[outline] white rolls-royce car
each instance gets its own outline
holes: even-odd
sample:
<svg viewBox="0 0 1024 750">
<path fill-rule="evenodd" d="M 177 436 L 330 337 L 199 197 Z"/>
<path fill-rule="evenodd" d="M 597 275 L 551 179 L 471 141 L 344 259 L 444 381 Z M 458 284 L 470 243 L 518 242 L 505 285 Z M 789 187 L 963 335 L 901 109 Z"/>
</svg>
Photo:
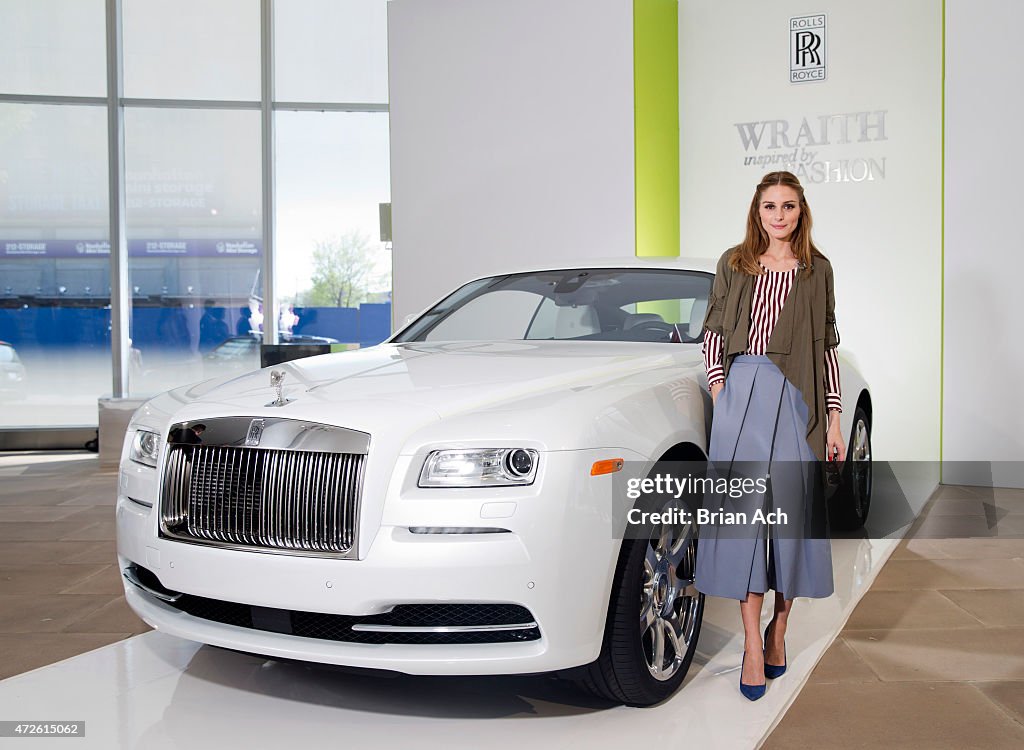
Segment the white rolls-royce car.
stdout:
<svg viewBox="0 0 1024 750">
<path fill-rule="evenodd" d="M 134 414 L 123 448 L 117 500 L 118 553 L 129 606 L 157 630 L 194 641 L 274 657 L 418 674 L 467 675 L 557 672 L 610 699 L 638 707 L 662 701 L 680 685 L 694 655 L 705 602 L 693 586 L 695 551 L 692 526 L 653 526 L 640 538 L 623 538 L 612 496 L 624 475 L 645 476 L 659 460 L 702 460 L 706 449 L 711 407 L 699 340 L 715 263 L 650 258 L 611 265 L 511 273 L 471 281 L 416 317 L 385 343 L 371 348 L 303 359 L 267 369 L 172 390 L 150 400 Z M 850 439 L 842 486 L 832 499 L 836 524 L 862 524 L 870 495 L 870 401 L 866 384 L 849 361 L 842 357 L 843 427 Z"/>
</svg>

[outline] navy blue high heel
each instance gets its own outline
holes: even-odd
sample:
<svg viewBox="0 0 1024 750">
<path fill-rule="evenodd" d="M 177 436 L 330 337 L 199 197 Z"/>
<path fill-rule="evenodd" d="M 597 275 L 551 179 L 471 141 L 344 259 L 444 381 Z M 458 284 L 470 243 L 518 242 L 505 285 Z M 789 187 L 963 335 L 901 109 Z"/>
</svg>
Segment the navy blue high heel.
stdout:
<svg viewBox="0 0 1024 750">
<path fill-rule="evenodd" d="M 784 662 L 781 666 L 777 665 L 770 665 L 765 660 L 764 669 L 764 674 L 767 679 L 774 679 L 783 675 L 787 671 L 787 666 L 785 656 L 785 645 L 784 648 Z M 769 623 L 766 627 L 764 632 L 765 650 L 766 651 L 768 629 L 772 625 Z"/>
<path fill-rule="evenodd" d="M 745 662 L 745 652 L 741 664 L 740 681 L 739 686 L 741 694 L 749 700 L 753 701 L 763 697 L 766 691 L 766 685 L 750 685 L 742 682 L 743 663 Z"/>
</svg>

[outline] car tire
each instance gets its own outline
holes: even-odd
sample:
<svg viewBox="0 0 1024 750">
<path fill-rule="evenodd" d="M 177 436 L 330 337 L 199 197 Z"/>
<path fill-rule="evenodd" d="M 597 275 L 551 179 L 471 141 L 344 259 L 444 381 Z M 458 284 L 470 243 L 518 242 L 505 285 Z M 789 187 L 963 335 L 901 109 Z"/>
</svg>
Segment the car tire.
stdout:
<svg viewBox="0 0 1024 750">
<path fill-rule="evenodd" d="M 650 539 L 627 539 L 623 541 L 614 577 L 600 658 L 583 669 L 577 683 L 591 693 L 614 702 L 639 707 L 653 706 L 671 696 L 682 683 L 691 664 L 699 636 L 704 607 L 704 596 L 692 585 L 696 558 L 696 541 L 689 526 L 683 541 L 662 527 L 653 530 Z M 660 662 L 654 650 L 660 639 L 662 652 Z M 676 633 L 675 642 L 669 634 L 670 630 Z M 665 606 L 671 597 L 671 606 Z"/>
<path fill-rule="evenodd" d="M 834 530 L 844 532 L 855 531 L 863 527 L 867 519 L 870 507 L 872 484 L 871 429 L 870 419 L 864 409 L 858 405 L 855 411 L 847 455 L 847 459 L 844 463 L 840 485 L 829 501 L 829 523 Z"/>
</svg>

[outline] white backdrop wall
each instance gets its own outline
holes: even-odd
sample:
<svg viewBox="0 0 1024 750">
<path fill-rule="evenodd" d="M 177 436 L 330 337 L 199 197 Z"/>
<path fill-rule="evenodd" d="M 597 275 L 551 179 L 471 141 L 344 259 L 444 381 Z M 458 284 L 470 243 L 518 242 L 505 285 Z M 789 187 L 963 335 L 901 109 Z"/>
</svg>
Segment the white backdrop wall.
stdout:
<svg viewBox="0 0 1024 750">
<path fill-rule="evenodd" d="M 993 0 L 947 0 L 946 50 L 945 317 L 943 443 L 943 482 L 1024 487 L 1024 434 L 1020 428 L 1024 410 L 1024 354 L 1019 331 L 1022 292 L 1019 270 L 1024 247 L 1021 237 L 1021 178 L 1024 162 L 1019 149 L 1021 123 L 1024 119 L 1024 104 L 1018 92 L 1024 71 L 1018 30 L 1024 25 L 1024 4 Z"/>
<path fill-rule="evenodd" d="M 634 192 L 632 0 L 392 0 L 389 4 L 389 77 L 393 216 L 394 322 L 401 322 L 462 282 L 524 262 L 542 264 L 592 257 L 634 256 L 635 249 Z"/>
<path fill-rule="evenodd" d="M 816 242 L 833 264 L 836 278 L 837 318 L 842 350 L 858 362 L 874 389 L 874 457 L 884 460 L 937 460 L 939 456 L 941 265 L 941 4 L 928 0 L 882 0 L 754 3 L 743 0 L 682 0 L 680 5 L 681 255 L 715 257 L 742 238 L 746 212 L 759 177 L 795 158 L 813 212 Z M 826 13 L 826 80 L 818 82 L 789 83 L 790 18 Z"/>
</svg>

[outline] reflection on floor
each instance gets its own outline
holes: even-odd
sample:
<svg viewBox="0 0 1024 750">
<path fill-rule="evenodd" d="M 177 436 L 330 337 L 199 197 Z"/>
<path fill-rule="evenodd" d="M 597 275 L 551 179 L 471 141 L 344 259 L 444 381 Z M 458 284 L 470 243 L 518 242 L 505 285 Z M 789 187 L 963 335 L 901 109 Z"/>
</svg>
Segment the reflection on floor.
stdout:
<svg viewBox="0 0 1024 750">
<path fill-rule="evenodd" d="M 210 747 L 218 745 L 261 747 L 337 744 L 452 748 L 470 745 L 617 748 L 641 741 L 667 747 L 745 748 L 758 746 L 794 701 L 798 702 L 769 740 L 770 746 L 817 735 L 810 745 L 835 747 L 835 734 L 807 735 L 855 718 L 844 714 L 844 696 L 829 687 L 850 685 L 827 676 L 840 670 L 865 678 L 852 687 L 870 690 L 883 680 L 898 688 L 901 664 L 888 676 L 876 673 L 885 658 L 870 651 L 899 609 L 898 603 L 881 600 L 882 620 L 851 619 L 852 633 L 829 647 L 895 546 L 894 540 L 833 540 L 836 595 L 826 600 L 799 600 L 788 638 L 789 672 L 770 684 L 765 699 L 749 704 L 737 691 L 741 646 L 738 610 L 734 602 L 709 598 L 698 655 L 683 688 L 669 701 L 653 709 L 641 710 L 603 705 L 561 682 L 547 677 L 436 678 L 356 673 L 298 663 L 282 663 L 186 642 L 152 631 L 128 638 L 145 628 L 124 606 L 113 558 L 112 509 L 115 474 L 98 472 L 94 457 L 59 455 L 27 461 L 25 455 L 0 457 L 0 676 L 16 675 L 0 682 L 0 720 L 85 719 L 87 747 Z M 921 573 L 899 571 L 905 552 L 878 577 L 894 590 L 902 577 Z M 954 601 L 958 609 L 983 611 L 987 602 Z M 1003 635 L 999 647 L 1024 651 L 1012 636 Z M 1016 700 L 1002 685 L 994 686 L 993 699 Z M 102 644 L 111 644 L 56 664 L 51 662 Z M 815 690 L 797 694 L 814 671 Z M 829 655 L 817 671 L 815 666 L 826 649 Z M 822 707 L 819 693 L 831 696 Z"/>
</svg>

